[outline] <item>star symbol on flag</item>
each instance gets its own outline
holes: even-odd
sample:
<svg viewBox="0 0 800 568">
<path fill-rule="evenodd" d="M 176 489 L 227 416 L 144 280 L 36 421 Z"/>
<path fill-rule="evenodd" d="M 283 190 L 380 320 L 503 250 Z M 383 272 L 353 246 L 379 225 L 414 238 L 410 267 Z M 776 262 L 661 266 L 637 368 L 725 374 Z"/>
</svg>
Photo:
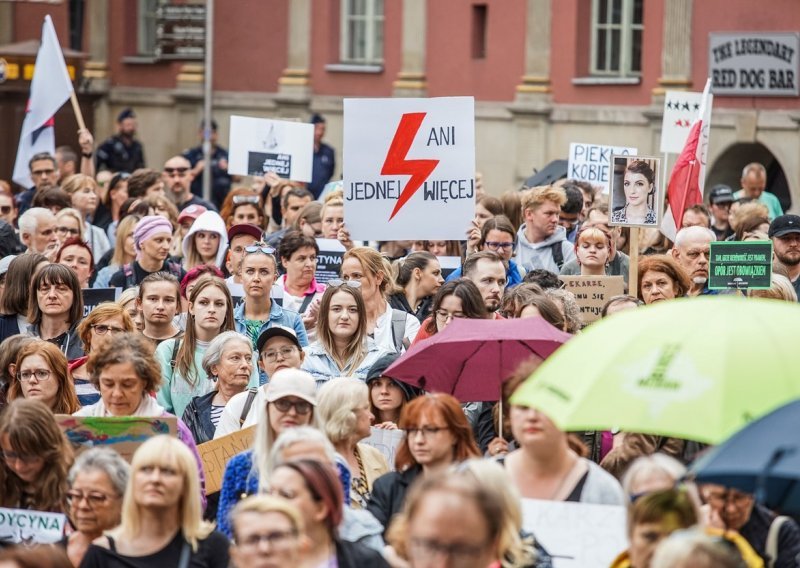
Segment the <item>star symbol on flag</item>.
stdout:
<svg viewBox="0 0 800 568">
<path fill-rule="evenodd" d="M 689 111 L 690 109 L 689 103 L 688 102 L 684 102 L 682 105 L 683 110 Z"/>
<path fill-rule="evenodd" d="M 667 109 L 671 109 L 673 108 L 671 100 L 666 102 L 666 107 Z"/>
<path fill-rule="evenodd" d="M 700 105 L 699 103 L 695 103 L 694 105 L 694 109 L 695 111 L 699 111 Z"/>
</svg>

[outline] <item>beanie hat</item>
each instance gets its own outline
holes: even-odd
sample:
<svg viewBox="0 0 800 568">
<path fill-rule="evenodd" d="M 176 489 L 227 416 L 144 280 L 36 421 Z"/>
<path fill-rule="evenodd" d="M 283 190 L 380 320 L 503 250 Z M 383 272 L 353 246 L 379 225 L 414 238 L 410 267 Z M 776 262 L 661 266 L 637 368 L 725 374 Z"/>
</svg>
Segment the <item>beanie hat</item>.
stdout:
<svg viewBox="0 0 800 568">
<path fill-rule="evenodd" d="M 173 228 L 169 220 L 159 215 L 150 215 L 142 218 L 135 226 L 133 234 L 134 242 L 134 247 L 137 253 L 141 252 L 141 243 L 153 237 L 157 234 L 166 233 L 172 236 Z"/>
</svg>

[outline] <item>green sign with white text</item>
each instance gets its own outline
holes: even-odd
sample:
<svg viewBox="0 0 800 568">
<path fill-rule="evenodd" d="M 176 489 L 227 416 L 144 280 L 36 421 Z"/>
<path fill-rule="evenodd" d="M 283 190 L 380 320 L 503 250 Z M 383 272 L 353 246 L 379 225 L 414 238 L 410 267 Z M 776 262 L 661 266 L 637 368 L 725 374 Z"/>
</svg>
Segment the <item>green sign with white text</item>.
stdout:
<svg viewBox="0 0 800 568">
<path fill-rule="evenodd" d="M 743 242 L 721 241 L 710 242 L 709 277 L 708 288 L 716 290 L 725 289 L 767 289 L 771 287 L 772 260 L 772 241 L 747 241 Z"/>
</svg>

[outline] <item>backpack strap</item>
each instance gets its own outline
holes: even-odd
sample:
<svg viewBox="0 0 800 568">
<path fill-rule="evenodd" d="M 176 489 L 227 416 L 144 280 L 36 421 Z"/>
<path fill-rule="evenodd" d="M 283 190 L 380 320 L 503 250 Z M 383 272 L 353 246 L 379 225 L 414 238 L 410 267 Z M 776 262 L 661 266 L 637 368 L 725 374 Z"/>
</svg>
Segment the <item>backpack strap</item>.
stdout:
<svg viewBox="0 0 800 568">
<path fill-rule="evenodd" d="M 564 262 L 564 258 L 562 246 L 562 241 L 559 241 L 552 244 L 551 248 L 553 259 L 557 266 L 559 270 L 563 267 Z"/>
<path fill-rule="evenodd" d="M 767 557 L 767 568 L 773 568 L 775 567 L 779 552 L 778 547 L 779 535 L 781 527 L 790 520 L 789 517 L 783 516 L 776 516 L 770 525 L 767 537 L 765 550 Z"/>
<path fill-rule="evenodd" d="M 242 427 L 251 408 L 257 393 L 258 388 L 254 387 L 248 388 L 248 395 L 245 402 L 241 415 L 239 419 L 240 428 Z"/>
<path fill-rule="evenodd" d="M 299 314 L 303 314 L 306 310 L 315 296 L 316 295 L 314 292 L 313 294 L 307 295 L 304 298 L 302 303 L 299 308 L 298 312 Z"/>
<path fill-rule="evenodd" d="M 391 327 L 393 340 L 396 352 L 400 353 L 403 347 L 408 348 L 407 341 L 405 340 L 406 318 L 407 312 L 400 310 L 392 309 L 391 320 Z"/>
<path fill-rule="evenodd" d="M 174 343 L 171 357 L 170 362 L 172 369 L 175 369 L 177 365 L 177 354 L 180 348 L 181 338 L 177 338 Z"/>
</svg>

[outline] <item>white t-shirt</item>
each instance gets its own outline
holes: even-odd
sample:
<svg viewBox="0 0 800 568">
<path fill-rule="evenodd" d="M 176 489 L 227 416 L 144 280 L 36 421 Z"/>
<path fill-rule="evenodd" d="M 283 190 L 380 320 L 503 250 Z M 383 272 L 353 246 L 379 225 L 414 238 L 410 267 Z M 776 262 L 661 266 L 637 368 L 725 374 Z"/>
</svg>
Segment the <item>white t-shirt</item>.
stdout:
<svg viewBox="0 0 800 568">
<path fill-rule="evenodd" d="M 373 339 L 378 346 L 389 352 L 395 352 L 395 342 L 393 337 L 391 321 L 392 317 L 392 308 L 387 300 L 385 312 L 378 319 L 373 334 Z M 419 330 L 421 325 L 418 319 L 414 316 L 406 312 L 405 314 L 406 318 L 404 335 L 404 339 L 410 345 L 414 340 Z M 401 348 L 401 352 L 405 350 L 405 348 Z"/>
</svg>

